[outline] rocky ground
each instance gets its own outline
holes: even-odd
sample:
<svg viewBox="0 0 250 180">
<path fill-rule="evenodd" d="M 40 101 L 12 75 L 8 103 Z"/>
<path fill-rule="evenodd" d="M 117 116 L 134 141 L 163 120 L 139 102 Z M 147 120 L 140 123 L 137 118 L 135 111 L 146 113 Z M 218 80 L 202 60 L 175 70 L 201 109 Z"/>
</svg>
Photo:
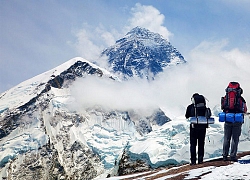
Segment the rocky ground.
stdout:
<svg viewBox="0 0 250 180">
<path fill-rule="evenodd" d="M 123 180 L 129 180 L 136 179 L 151 175 L 152 174 L 156 174 L 156 172 L 164 170 L 164 169 L 169 171 L 165 172 L 163 172 L 153 176 L 150 176 L 150 178 L 144 178 L 142 179 L 151 180 L 155 179 L 169 175 L 180 174 L 177 176 L 171 177 L 171 180 L 183 180 L 188 174 L 189 170 L 195 169 L 203 167 L 214 166 L 218 167 L 222 166 L 226 166 L 232 163 L 231 161 L 223 161 L 222 158 L 218 158 L 210 161 L 205 162 L 202 164 L 193 165 L 191 166 L 188 164 L 173 168 L 174 167 L 168 168 L 164 168 L 158 169 L 154 171 L 142 175 L 134 176 L 131 178 L 126 178 Z M 248 155 L 250 155 L 250 151 L 246 151 L 248 152 L 239 153 L 237 156 L 238 160 L 241 157 Z M 199 179 L 202 177 L 198 177 L 195 179 Z M 204 175 L 206 174 L 203 174 L 200 176 Z"/>
</svg>

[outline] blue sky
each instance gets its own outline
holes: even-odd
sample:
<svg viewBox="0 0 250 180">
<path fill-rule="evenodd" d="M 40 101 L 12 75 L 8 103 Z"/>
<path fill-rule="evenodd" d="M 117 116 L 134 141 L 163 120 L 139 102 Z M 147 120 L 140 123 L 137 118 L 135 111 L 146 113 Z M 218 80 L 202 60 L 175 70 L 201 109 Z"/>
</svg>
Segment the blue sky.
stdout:
<svg viewBox="0 0 250 180">
<path fill-rule="evenodd" d="M 223 63 L 228 63 L 233 61 L 233 65 L 229 67 L 225 66 L 228 71 L 225 76 L 234 70 L 235 66 L 239 67 L 236 72 L 244 71 L 241 75 L 237 75 L 236 80 L 240 80 L 247 85 L 248 79 L 248 71 L 250 56 L 250 1 L 246 0 L 143 0 L 136 1 L 132 0 L 77 0 L 73 1 L 61 0 L 40 0 L 34 1 L 28 0 L 24 1 L 20 0 L 0 0 L 0 93 L 26 80 L 55 67 L 67 61 L 72 58 L 79 56 L 91 61 L 95 60 L 103 49 L 113 44 L 135 26 L 141 26 L 147 28 L 152 31 L 159 33 L 169 40 L 172 45 L 176 47 L 190 64 L 194 63 L 199 65 L 199 71 L 195 70 L 194 76 L 202 70 L 207 70 L 212 63 L 211 69 L 216 69 L 216 71 L 211 71 L 208 78 L 215 78 L 225 71 Z M 196 69 L 194 66 L 185 73 L 190 73 L 191 69 Z M 225 78 L 224 86 L 229 79 Z"/>
</svg>

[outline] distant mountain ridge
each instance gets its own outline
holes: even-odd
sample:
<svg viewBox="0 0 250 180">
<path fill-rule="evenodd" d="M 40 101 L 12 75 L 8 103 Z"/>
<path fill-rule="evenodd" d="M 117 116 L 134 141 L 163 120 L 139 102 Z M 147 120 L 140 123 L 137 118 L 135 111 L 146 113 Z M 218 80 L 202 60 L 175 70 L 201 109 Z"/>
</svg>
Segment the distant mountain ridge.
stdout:
<svg viewBox="0 0 250 180">
<path fill-rule="evenodd" d="M 116 41 L 115 45 L 112 46 L 106 49 L 102 52 L 101 56 L 107 56 L 110 67 L 110 71 L 114 73 L 119 74 L 124 79 L 129 79 L 135 77 L 151 79 L 154 79 L 155 75 L 161 72 L 165 69 L 170 66 L 186 63 L 186 61 L 179 51 L 174 47 L 170 43 L 170 42 L 163 38 L 160 34 L 152 32 L 147 29 L 139 27 L 135 27 L 122 38 Z"/>
</svg>

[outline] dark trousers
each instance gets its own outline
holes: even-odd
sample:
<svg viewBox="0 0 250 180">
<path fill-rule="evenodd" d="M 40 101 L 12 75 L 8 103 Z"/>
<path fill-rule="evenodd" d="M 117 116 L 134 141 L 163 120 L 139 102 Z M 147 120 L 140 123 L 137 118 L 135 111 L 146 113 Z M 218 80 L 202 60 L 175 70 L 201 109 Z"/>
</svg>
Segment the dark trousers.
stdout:
<svg viewBox="0 0 250 180">
<path fill-rule="evenodd" d="M 238 148 L 239 138 L 241 134 L 241 128 L 242 124 L 240 123 L 229 123 L 225 122 L 224 127 L 224 135 L 223 152 L 223 156 L 228 156 L 230 146 L 230 142 L 232 139 L 231 146 L 231 151 L 230 156 L 232 159 L 236 158 Z"/>
<path fill-rule="evenodd" d="M 196 151 L 197 141 L 198 143 L 198 163 L 203 162 L 204 152 L 205 138 L 206 132 L 206 128 L 193 128 L 191 123 L 190 128 L 190 149 L 191 159 L 191 163 L 196 163 Z"/>
</svg>

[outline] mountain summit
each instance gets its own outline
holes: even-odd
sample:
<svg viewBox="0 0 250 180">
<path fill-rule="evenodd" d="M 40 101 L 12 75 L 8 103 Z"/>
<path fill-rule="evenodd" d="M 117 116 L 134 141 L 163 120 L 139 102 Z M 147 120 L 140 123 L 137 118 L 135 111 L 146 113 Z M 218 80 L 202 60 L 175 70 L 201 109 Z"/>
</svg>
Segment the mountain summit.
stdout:
<svg viewBox="0 0 250 180">
<path fill-rule="evenodd" d="M 128 79 L 132 77 L 137 77 L 150 79 L 154 79 L 154 76 L 161 72 L 166 68 L 170 66 L 179 64 L 186 63 L 186 61 L 179 51 L 174 47 L 170 43 L 170 42 L 163 38 L 160 34 L 152 32 L 144 28 L 139 27 L 135 27 L 122 38 L 116 41 L 115 45 L 112 46 L 104 50 L 101 55 L 103 56 L 107 56 L 110 67 L 110 71 L 119 74 L 124 79 Z"/>
</svg>

